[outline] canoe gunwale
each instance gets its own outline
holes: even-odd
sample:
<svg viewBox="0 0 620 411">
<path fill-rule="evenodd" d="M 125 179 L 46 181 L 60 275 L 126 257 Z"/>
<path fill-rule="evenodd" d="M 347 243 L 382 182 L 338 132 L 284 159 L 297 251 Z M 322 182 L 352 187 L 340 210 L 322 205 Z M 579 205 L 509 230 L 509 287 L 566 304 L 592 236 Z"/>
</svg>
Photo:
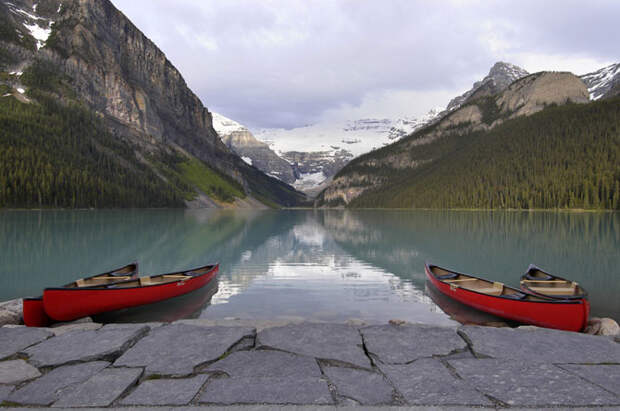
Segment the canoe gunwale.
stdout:
<svg viewBox="0 0 620 411">
<path fill-rule="evenodd" d="M 516 291 L 520 293 L 524 293 L 540 299 L 542 301 L 534 300 L 535 301 L 527 300 L 521 300 L 502 295 L 498 296 L 454 285 L 465 291 L 477 294 L 504 300 L 516 301 L 524 303 L 530 303 L 573 304 L 579 304 L 579 301 L 564 301 L 563 299 L 559 299 L 543 295 L 539 295 L 525 290 L 520 290 L 502 283 L 504 287 Z M 468 274 L 462 273 L 427 263 L 426 266 L 429 272 L 433 275 L 436 280 L 448 286 L 452 286 L 452 283 L 442 280 L 435 276 L 431 269 L 433 267 L 437 267 L 447 271 L 474 279 L 489 282 L 491 281 Z"/>
<path fill-rule="evenodd" d="M 431 284 L 448 297 L 474 308 L 506 319 L 536 326 L 577 332 L 583 330 L 587 323 L 589 311 L 589 304 L 587 300 L 572 300 L 547 298 L 524 292 L 537 300 L 517 300 L 479 292 L 461 287 L 451 287 L 451 283 L 438 280 L 432 269 L 436 267 L 444 271 L 453 272 L 444 268 L 426 263 L 425 268 L 426 275 Z M 466 277 L 472 277 L 490 283 L 490 281 L 467 274 L 458 273 Z M 548 304 L 544 309 L 540 304 Z"/>
<path fill-rule="evenodd" d="M 123 288 L 119 287 L 109 288 L 105 286 L 74 288 L 51 288 L 45 289 L 43 298 L 45 311 L 49 317 L 56 321 L 68 321 L 87 316 L 154 303 L 189 293 L 203 287 L 216 278 L 219 270 L 219 264 L 210 264 L 205 266 L 182 271 L 187 273 L 198 270 L 205 270 L 201 275 L 188 275 L 184 278 L 168 282 L 156 284 L 148 284 Z M 137 279 L 127 281 L 127 282 L 140 281 Z"/>
<path fill-rule="evenodd" d="M 526 273 L 521 276 L 520 283 L 521 290 L 532 294 L 539 297 L 549 298 L 562 301 L 587 300 L 588 298 L 588 292 L 579 284 L 570 280 L 551 274 L 542 269 L 534 264 L 530 264 Z M 570 284 L 575 283 L 578 288 L 583 292 L 577 295 L 563 295 L 561 294 L 557 295 L 545 294 L 531 289 L 524 280 L 537 281 L 528 276 L 530 272 L 535 270 L 539 271 L 548 276 L 550 280 L 560 280 Z M 543 281 L 549 281 L 547 280 L 540 280 Z"/>
<path fill-rule="evenodd" d="M 121 289 L 124 290 L 141 289 L 149 287 L 166 286 L 179 282 L 186 281 L 195 278 L 199 278 L 212 272 L 215 268 L 219 266 L 219 263 L 215 263 L 183 271 L 175 272 L 174 273 L 158 274 L 153 276 L 143 277 L 139 277 L 106 284 L 78 287 L 48 287 L 44 290 L 56 290 L 71 291 L 90 290 L 94 289 L 101 290 L 117 290 Z M 109 287 L 110 286 L 116 286 L 120 284 L 136 281 L 140 278 L 151 278 L 185 273 L 203 269 L 207 269 L 206 272 L 197 276 L 191 276 L 187 275 L 186 278 L 180 278 L 176 280 L 157 284 L 150 284 L 140 285 L 133 287 L 125 287 L 121 288 Z"/>
</svg>

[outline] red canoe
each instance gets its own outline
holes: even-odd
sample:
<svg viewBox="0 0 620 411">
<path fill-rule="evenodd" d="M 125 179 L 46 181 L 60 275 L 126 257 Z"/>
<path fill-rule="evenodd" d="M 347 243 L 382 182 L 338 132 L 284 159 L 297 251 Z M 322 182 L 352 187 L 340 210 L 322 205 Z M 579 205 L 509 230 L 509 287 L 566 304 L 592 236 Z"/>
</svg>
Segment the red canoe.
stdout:
<svg viewBox="0 0 620 411">
<path fill-rule="evenodd" d="M 106 285 L 121 281 L 125 281 L 137 277 L 138 273 L 138 263 L 136 262 L 119 268 L 99 274 L 77 280 L 71 283 L 63 285 L 62 288 L 90 287 Z M 29 297 L 23 298 L 23 317 L 25 326 L 38 327 L 48 326 L 51 320 L 47 315 L 44 309 L 43 296 L 37 297 Z"/>
<path fill-rule="evenodd" d="M 589 313 L 589 305 L 580 300 L 555 299 L 532 295 L 507 286 L 501 283 L 488 281 L 477 277 L 449 270 L 433 265 L 425 264 L 425 270 L 429 281 L 442 293 L 465 304 L 485 312 L 504 318 L 526 324 L 569 331 L 580 331 L 586 326 Z"/>
<path fill-rule="evenodd" d="M 521 278 L 521 289 L 530 293 L 551 298 L 584 300 L 587 304 L 587 291 L 577 283 L 548 273 L 531 263 L 527 271 Z"/>
<path fill-rule="evenodd" d="M 119 282 L 105 286 L 99 286 L 75 288 L 48 288 L 43 291 L 43 303 L 45 311 L 50 318 L 57 321 L 68 321 L 87 316 L 153 303 L 188 293 L 204 286 L 212 280 L 218 273 L 219 265 L 215 264 L 185 271 L 140 278 Z"/>
</svg>

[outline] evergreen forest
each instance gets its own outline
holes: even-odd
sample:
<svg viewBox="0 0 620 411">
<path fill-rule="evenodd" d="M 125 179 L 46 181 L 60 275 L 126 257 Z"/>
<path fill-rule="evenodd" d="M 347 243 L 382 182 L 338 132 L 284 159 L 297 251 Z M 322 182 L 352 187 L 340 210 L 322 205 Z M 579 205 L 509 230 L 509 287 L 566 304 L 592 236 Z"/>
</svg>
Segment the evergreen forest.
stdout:
<svg viewBox="0 0 620 411">
<path fill-rule="evenodd" d="M 349 207 L 368 208 L 381 207 L 404 208 L 551 209 L 620 209 L 620 97 L 586 104 L 571 104 L 549 107 L 534 115 L 512 119 L 488 131 L 480 131 L 461 134 L 453 133 L 441 138 L 435 144 L 417 147 L 419 154 L 424 151 L 424 157 L 432 159 L 414 168 L 399 170 L 387 167 L 373 169 L 356 165 L 354 159 L 348 172 L 373 173 L 387 181 L 382 185 L 368 190 L 350 203 Z M 389 145 L 384 151 L 393 149 Z"/>
</svg>

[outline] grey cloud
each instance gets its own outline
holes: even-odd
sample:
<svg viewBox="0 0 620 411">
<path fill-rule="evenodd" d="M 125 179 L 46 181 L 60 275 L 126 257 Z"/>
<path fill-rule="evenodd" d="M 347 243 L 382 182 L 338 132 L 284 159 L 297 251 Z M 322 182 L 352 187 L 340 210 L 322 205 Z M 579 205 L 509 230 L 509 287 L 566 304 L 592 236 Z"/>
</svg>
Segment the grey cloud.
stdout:
<svg viewBox="0 0 620 411">
<path fill-rule="evenodd" d="M 478 2 L 465 0 L 448 2 L 414 1 L 298 1 L 284 0 L 273 2 L 242 1 L 140 0 L 114 0 L 115 5 L 132 19 L 136 25 L 157 43 L 179 69 L 190 86 L 208 107 L 247 124 L 258 127 L 289 127 L 312 123 L 326 110 L 345 104 L 358 105 L 366 93 L 390 89 L 424 91 L 445 90 L 464 91 L 499 58 L 486 42 L 488 35 L 496 36 L 508 52 L 577 54 L 605 60 L 617 60 L 614 38 L 619 37 L 613 21 L 620 13 L 620 3 L 613 1 L 594 1 L 587 4 L 565 1 Z"/>
</svg>

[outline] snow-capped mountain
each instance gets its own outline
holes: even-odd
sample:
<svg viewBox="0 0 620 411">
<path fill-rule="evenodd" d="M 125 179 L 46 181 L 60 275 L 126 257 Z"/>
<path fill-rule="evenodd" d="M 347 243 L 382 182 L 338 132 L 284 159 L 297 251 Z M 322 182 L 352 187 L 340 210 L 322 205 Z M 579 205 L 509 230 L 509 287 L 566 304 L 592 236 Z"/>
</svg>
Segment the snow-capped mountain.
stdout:
<svg viewBox="0 0 620 411">
<path fill-rule="evenodd" d="M 291 129 L 262 129 L 255 133 L 256 138 L 268 144 L 277 153 L 283 156 L 288 152 L 321 152 L 334 153 L 344 150 L 348 152 L 353 156 L 357 156 L 391 143 L 405 135 L 409 134 L 435 118 L 443 110 L 439 109 L 433 109 L 420 118 L 408 117 L 392 119 L 386 118 L 376 119 L 372 118 L 335 122 L 323 122 L 308 126 Z"/>
<path fill-rule="evenodd" d="M 393 119 L 384 118 L 376 119 L 370 118 L 346 121 L 323 123 L 292 129 L 261 129 L 254 135 L 243 125 L 218 113 L 212 113 L 214 128 L 224 143 L 245 161 L 266 173 L 292 185 L 301 191 L 312 191 L 334 175 L 354 157 L 391 143 L 411 133 L 434 119 L 443 110 L 436 108 L 419 118 L 408 117 Z"/>
<path fill-rule="evenodd" d="M 256 139 L 252 134 L 245 126 L 218 113 L 212 112 L 213 126 L 223 142 L 234 152 L 242 158 L 247 163 L 257 168 L 270 176 L 275 177 L 289 184 L 294 184 L 299 176 L 294 167 L 271 150 L 268 145 Z"/>
<path fill-rule="evenodd" d="M 463 94 L 451 100 L 446 108 L 449 111 L 455 110 L 468 100 L 488 95 L 495 95 L 507 88 L 514 81 L 529 75 L 527 71 L 513 64 L 504 62 L 497 62 L 491 68 L 488 75 L 481 80 L 473 84 L 472 88 Z"/>
<path fill-rule="evenodd" d="M 580 76 L 588 88 L 588 91 L 592 100 L 597 100 L 601 98 L 614 96 L 620 94 L 620 63 L 615 63 L 597 71 Z"/>
<path fill-rule="evenodd" d="M 279 155 L 290 163 L 294 165 L 299 172 L 299 178 L 294 185 L 299 189 L 307 191 L 317 186 L 334 175 L 353 158 L 360 155 L 389 144 L 411 133 L 436 118 L 443 109 L 435 108 L 420 118 L 408 117 L 392 119 L 388 118 L 369 118 L 336 122 L 323 122 L 308 126 L 291 129 L 263 129 L 256 132 L 256 138 L 266 143 Z"/>
</svg>

